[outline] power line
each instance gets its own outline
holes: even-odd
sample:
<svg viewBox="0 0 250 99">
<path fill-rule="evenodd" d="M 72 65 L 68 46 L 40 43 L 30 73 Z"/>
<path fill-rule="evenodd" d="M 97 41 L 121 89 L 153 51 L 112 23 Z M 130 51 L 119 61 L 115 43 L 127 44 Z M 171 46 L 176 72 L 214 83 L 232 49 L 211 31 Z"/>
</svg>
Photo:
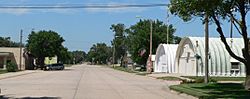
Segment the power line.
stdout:
<svg viewBox="0 0 250 99">
<path fill-rule="evenodd" d="M 36 4 L 31 4 L 29 5 L 0 5 L 0 9 L 75 9 L 92 8 L 135 8 L 156 7 L 167 6 L 170 4 L 117 4 L 109 5 L 105 4 L 99 5 L 93 5 L 77 4 L 64 4 L 58 5 L 46 4 L 42 4 L 36 5 L 38 4 L 34 5 Z"/>
</svg>

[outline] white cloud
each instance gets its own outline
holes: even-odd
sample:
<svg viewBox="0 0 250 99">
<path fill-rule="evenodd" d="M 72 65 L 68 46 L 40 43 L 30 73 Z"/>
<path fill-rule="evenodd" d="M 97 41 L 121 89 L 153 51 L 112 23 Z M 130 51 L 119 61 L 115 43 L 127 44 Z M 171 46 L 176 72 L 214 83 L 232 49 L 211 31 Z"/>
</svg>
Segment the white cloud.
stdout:
<svg viewBox="0 0 250 99">
<path fill-rule="evenodd" d="M 21 15 L 29 13 L 31 10 L 27 9 L 13 9 L 10 8 L 6 9 L 0 9 L 0 13 L 4 13 L 17 15 Z"/>
<path fill-rule="evenodd" d="M 96 13 L 101 12 L 115 13 L 119 13 L 134 12 L 141 12 L 146 10 L 146 8 L 131 7 L 124 7 L 122 8 L 86 8 L 85 11 L 90 12 Z M 124 5 L 120 3 L 109 2 L 111 3 L 108 3 L 104 6 L 109 6 L 120 5 Z M 93 4 L 88 4 L 91 5 Z"/>
<path fill-rule="evenodd" d="M 76 9 L 62 9 L 58 8 L 50 9 L 32 9 L 22 8 L 18 9 L 8 8 L 0 9 L 0 13 L 4 13 L 17 15 L 21 15 L 30 13 L 34 12 L 49 13 L 55 13 L 66 14 L 70 14 L 77 13 L 81 11 L 85 11 L 95 13 L 101 12 L 114 13 L 118 13 L 135 12 L 141 12 L 146 10 L 148 8 L 144 8 L 128 7 L 125 7 L 121 8 L 90 8 L 80 9 L 82 8 Z M 110 6 L 119 5 L 123 5 L 120 3 L 116 3 L 113 2 L 105 4 L 105 6 Z M 59 3 L 54 6 L 55 7 L 60 7 L 64 5 L 71 4 L 67 2 L 65 3 Z M 94 5 L 92 4 L 87 4 L 90 5 Z M 23 0 L 23 2 L 25 1 L 27 0 Z"/>
<path fill-rule="evenodd" d="M 55 13 L 66 14 L 70 14 L 74 13 L 78 11 L 78 9 L 65 9 L 56 8 L 52 9 L 39 9 L 36 11 L 40 11 L 46 13 Z M 59 3 L 54 6 L 55 7 L 62 7 L 64 5 L 71 4 L 69 2 L 65 2 L 63 3 Z"/>
<path fill-rule="evenodd" d="M 141 12 L 147 10 L 144 8 L 104 8 L 106 9 L 98 8 L 88 8 L 86 9 L 85 10 L 85 11 L 90 12 L 96 13 L 101 12 L 115 13 L 119 13 L 134 12 Z"/>
<path fill-rule="evenodd" d="M 21 8 L 15 9 L 17 8 L 3 8 L 1 9 L 0 7 L 0 13 L 12 14 L 17 15 L 21 15 L 30 13 L 34 12 L 45 13 L 59 13 L 63 14 L 74 13 L 78 10 L 74 9 L 64 9 L 56 8 L 57 7 L 61 7 L 63 5 L 68 3 L 59 3 L 61 4 L 57 4 L 53 7 L 56 7 L 53 9 L 35 9 Z M 25 1 L 27 0 L 22 0 Z"/>
<path fill-rule="evenodd" d="M 37 9 L 34 11 L 45 13 L 53 13 L 66 14 L 70 14 L 78 12 L 78 10 L 76 9 L 58 9 L 54 8 L 56 9 Z"/>
</svg>

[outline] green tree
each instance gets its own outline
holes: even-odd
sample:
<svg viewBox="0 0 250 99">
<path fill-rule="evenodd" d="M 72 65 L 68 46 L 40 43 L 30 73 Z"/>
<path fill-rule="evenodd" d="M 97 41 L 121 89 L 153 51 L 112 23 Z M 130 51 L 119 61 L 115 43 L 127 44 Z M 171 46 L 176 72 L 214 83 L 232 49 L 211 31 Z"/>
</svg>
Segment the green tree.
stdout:
<svg viewBox="0 0 250 99">
<path fill-rule="evenodd" d="M 57 55 L 61 56 L 60 55 L 59 53 L 63 50 L 65 50 L 62 44 L 64 41 L 64 39 L 56 32 L 50 30 L 48 31 L 47 31 L 44 30 L 36 32 L 32 31 L 31 34 L 29 34 L 26 47 L 27 47 L 27 50 L 38 59 L 38 63 L 41 67 L 43 70 L 44 64 L 45 57 L 55 57 L 53 56 Z"/>
<path fill-rule="evenodd" d="M 128 50 L 132 56 L 132 60 L 137 63 L 143 65 L 145 65 L 148 57 L 149 55 L 150 37 L 150 20 L 140 20 L 139 22 L 134 25 L 133 25 L 126 30 L 128 36 L 127 39 Z M 167 28 L 169 28 L 169 43 L 178 43 L 180 39 L 178 39 L 179 37 L 173 35 L 175 31 L 175 30 L 172 25 L 166 26 L 168 25 L 163 24 L 163 22 L 162 22 L 158 20 L 152 22 L 153 29 L 152 38 L 152 53 L 155 53 L 157 48 L 159 44 L 163 43 L 167 43 Z M 142 56 L 140 55 L 141 51 L 146 51 Z"/>
<path fill-rule="evenodd" d="M 220 36 L 221 40 L 224 44 L 226 48 L 226 49 L 231 56 L 237 60 L 245 64 L 246 72 L 245 88 L 249 90 L 250 90 L 250 66 L 249 41 L 247 29 L 247 24 L 246 17 L 249 10 L 250 3 L 249 0 L 171 0 L 171 4 L 170 9 L 171 13 L 177 15 L 183 19 L 185 21 L 189 21 L 194 17 L 200 17 L 205 20 L 205 15 L 208 15 L 208 17 L 211 23 L 216 23 L 214 24 L 218 27 L 216 29 Z M 242 51 L 243 55 L 243 57 L 236 55 L 232 50 L 229 45 L 226 41 L 225 32 L 223 31 L 221 22 L 226 21 L 230 22 L 229 21 L 230 19 L 233 20 L 234 23 L 233 23 L 239 33 L 242 37 L 244 41 L 244 47 Z"/>
<path fill-rule="evenodd" d="M 11 62 L 7 63 L 7 64 L 6 68 L 8 72 L 14 72 L 18 71 L 18 69 L 17 64 L 13 63 L 14 62 Z"/>
<path fill-rule="evenodd" d="M 127 49 L 126 42 L 125 29 L 126 29 L 124 24 L 119 23 L 117 24 L 112 24 L 110 28 L 115 34 L 114 33 L 114 38 L 112 42 L 111 42 L 113 47 L 116 47 L 112 49 L 115 49 L 115 61 L 116 63 L 119 58 L 121 60 L 121 64 L 119 65 L 123 66 L 123 60 L 126 54 L 126 47 Z"/>
<path fill-rule="evenodd" d="M 62 46 L 61 47 L 59 53 L 56 54 L 58 58 L 58 63 L 71 64 L 72 55 L 71 54 L 68 50 L 68 49 Z"/>
<path fill-rule="evenodd" d="M 72 53 L 72 57 L 73 59 L 72 62 L 73 60 L 75 64 L 80 63 L 84 61 L 85 61 L 86 56 L 86 52 L 78 50 L 70 52 Z"/>
<path fill-rule="evenodd" d="M 13 41 L 12 42 L 10 37 L 0 37 L 0 47 L 19 47 L 20 45 L 21 44 Z M 23 43 L 22 46 L 24 45 Z"/>
<path fill-rule="evenodd" d="M 112 55 L 111 49 L 112 48 L 108 46 L 104 43 L 96 43 L 98 44 L 94 44 L 90 49 L 90 50 L 87 55 L 88 58 L 87 59 L 88 61 L 100 64 L 106 64 L 108 62 Z"/>
</svg>

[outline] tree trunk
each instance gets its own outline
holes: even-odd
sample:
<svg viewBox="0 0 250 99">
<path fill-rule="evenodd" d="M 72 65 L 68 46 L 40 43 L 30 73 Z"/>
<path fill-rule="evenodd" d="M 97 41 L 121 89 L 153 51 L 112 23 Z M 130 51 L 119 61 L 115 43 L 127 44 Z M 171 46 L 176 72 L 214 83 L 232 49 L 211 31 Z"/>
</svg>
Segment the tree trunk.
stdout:
<svg viewBox="0 0 250 99">
<path fill-rule="evenodd" d="M 124 59 L 122 55 L 121 60 L 120 66 L 122 67 L 125 67 L 123 63 L 124 63 Z"/>
<path fill-rule="evenodd" d="M 246 73 L 245 84 L 245 88 L 246 90 L 250 90 L 250 62 L 249 60 L 247 64 L 245 64 L 246 68 Z"/>
<path fill-rule="evenodd" d="M 45 57 L 40 57 L 39 59 L 38 57 L 39 64 L 41 68 L 42 71 L 44 68 L 45 63 L 44 65 L 44 63 Z"/>
<path fill-rule="evenodd" d="M 250 74 L 246 75 L 245 85 L 245 89 L 248 90 L 250 90 L 250 75 L 248 75 Z"/>
</svg>

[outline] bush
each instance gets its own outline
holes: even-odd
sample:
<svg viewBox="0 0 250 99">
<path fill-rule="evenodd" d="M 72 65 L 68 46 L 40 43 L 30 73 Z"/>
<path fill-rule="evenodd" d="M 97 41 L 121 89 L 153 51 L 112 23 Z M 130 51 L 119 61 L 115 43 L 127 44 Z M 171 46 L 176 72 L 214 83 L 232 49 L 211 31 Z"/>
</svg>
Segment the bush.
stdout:
<svg viewBox="0 0 250 99">
<path fill-rule="evenodd" d="M 187 79 L 182 80 L 181 84 L 182 82 L 182 84 L 189 83 L 204 83 L 204 77 L 198 77 L 194 78 L 194 80 L 185 80 Z M 218 82 L 217 81 L 217 80 L 210 78 L 209 77 L 209 82 L 214 83 Z"/>
<path fill-rule="evenodd" d="M 193 80 L 191 80 L 183 79 L 181 83 L 181 84 L 194 83 L 196 82 Z"/>
<path fill-rule="evenodd" d="M 210 77 L 209 82 L 215 83 L 219 82 L 215 79 L 211 78 Z"/>
<path fill-rule="evenodd" d="M 8 72 L 16 72 L 18 69 L 16 64 L 12 62 L 9 62 L 9 64 L 8 62 L 6 67 Z"/>
<path fill-rule="evenodd" d="M 195 79 L 195 83 L 203 83 L 204 82 L 204 78 L 199 77 Z"/>
</svg>

